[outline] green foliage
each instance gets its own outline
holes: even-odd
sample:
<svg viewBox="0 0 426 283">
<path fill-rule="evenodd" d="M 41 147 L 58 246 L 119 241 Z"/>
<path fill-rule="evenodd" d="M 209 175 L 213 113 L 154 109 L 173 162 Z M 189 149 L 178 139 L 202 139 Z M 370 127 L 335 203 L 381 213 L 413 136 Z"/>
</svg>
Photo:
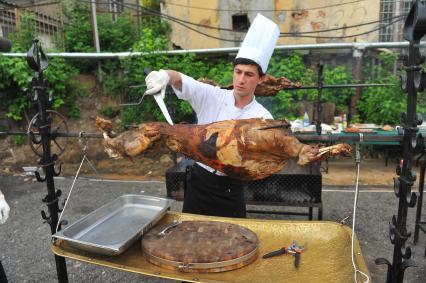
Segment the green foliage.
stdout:
<svg viewBox="0 0 426 283">
<path fill-rule="evenodd" d="M 6 116 L 15 121 L 22 121 L 25 112 L 29 110 L 34 106 L 27 96 L 27 91 L 30 81 L 34 75 L 33 71 L 29 67 L 25 58 L 11 57 L 0 57 L 0 74 L 2 79 L 0 82 L 0 91 L 2 95 L 0 102 L 0 108 L 7 109 Z M 53 99 L 51 108 L 56 109 L 65 106 L 70 109 L 69 116 L 75 118 L 79 118 L 79 111 L 75 103 L 80 88 L 77 84 L 73 82 L 72 77 L 77 74 L 76 69 L 69 65 L 64 59 L 56 57 L 49 57 L 49 66 L 43 75 L 49 83 L 49 91 L 51 91 Z M 26 52 L 31 47 L 33 39 L 36 37 L 36 33 L 33 14 L 28 13 L 24 13 L 21 20 L 22 22 L 20 30 L 16 33 L 11 35 L 13 43 L 12 52 Z"/>
<path fill-rule="evenodd" d="M 97 17 L 99 42 L 100 48 L 102 52 L 121 52 L 129 50 L 137 37 L 137 33 L 136 26 L 130 14 L 126 13 L 121 13 L 114 22 L 110 14 L 98 14 Z M 69 10 L 64 12 L 70 20 L 64 28 L 65 49 L 69 52 L 95 52 L 92 26 L 90 16 L 90 4 L 79 1 L 75 1 Z M 90 60 L 86 59 L 73 62 L 78 69 L 82 72 L 90 72 L 94 70 L 97 65 L 96 60 Z"/>
<path fill-rule="evenodd" d="M 13 141 L 15 145 L 20 146 L 26 143 L 26 138 L 28 137 L 24 136 L 20 136 L 16 135 L 17 136 L 13 136 Z"/>
<path fill-rule="evenodd" d="M 101 50 L 110 52 L 137 51 L 148 53 L 148 55 L 128 57 L 121 60 L 102 60 L 103 89 L 106 93 L 123 102 L 138 102 L 145 91 L 145 87 L 129 88 L 129 86 L 144 85 L 146 70 L 175 69 L 194 78 L 207 77 L 222 85 L 232 84 L 232 62 L 227 58 L 212 58 L 198 57 L 194 54 L 186 54 L 171 56 L 157 52 L 170 49 L 171 45 L 168 36 L 170 26 L 157 17 L 147 16 L 142 17 L 142 30 L 138 33 L 134 20 L 129 14 L 123 13 L 114 22 L 110 14 L 97 14 L 98 26 Z M 368 68 L 363 68 L 365 82 L 392 82 L 398 86 L 390 88 L 363 88 L 362 98 L 357 106 L 359 114 L 355 119 L 360 122 L 366 121 L 378 123 L 398 123 L 399 113 L 405 104 L 405 96 L 399 92 L 397 78 L 391 73 L 396 55 L 386 53 L 379 56 L 382 64 Z M 54 92 L 53 108 L 67 107 L 69 117 L 79 117 L 79 109 L 75 105 L 76 98 L 82 91 L 70 78 L 77 73 L 76 68 L 81 72 L 94 72 L 97 64 L 95 60 L 83 60 L 67 61 L 57 58 L 50 58 L 50 65 L 45 75 L 49 81 Z M 6 58 L 0 61 L 0 75 L 7 79 L 0 81 L 0 90 L 6 90 L 6 99 L 0 100 L 0 105 L 8 108 L 8 117 L 20 121 L 24 110 L 29 108 L 29 101 L 24 95 L 24 91 L 28 84 L 31 74 L 24 60 L 15 58 Z M 69 20 L 64 29 L 64 42 L 65 50 L 71 52 L 94 52 L 92 27 L 90 17 L 90 5 L 81 1 L 73 1 L 70 10 L 65 11 Z M 294 52 L 288 54 L 275 54 L 269 64 L 268 73 L 276 77 L 285 77 L 294 82 L 300 82 L 304 85 L 315 85 L 317 81 L 316 66 L 311 67 L 301 54 Z M 294 119 L 300 115 L 300 102 L 305 101 L 311 102 L 317 99 L 317 90 L 298 90 L 296 91 L 281 91 L 274 97 L 257 99 L 271 111 L 275 118 L 284 118 Z M 121 112 L 106 106 L 101 109 L 101 114 L 110 118 L 120 113 L 123 124 L 132 124 L 150 120 L 165 120 L 152 97 L 146 96 L 141 105 L 122 108 Z M 352 71 L 345 66 L 331 66 L 326 64 L 324 71 L 324 84 L 344 84 L 353 83 Z M 347 104 L 355 89 L 323 89 L 323 101 L 336 103 L 338 112 L 348 112 Z M 14 45 L 16 51 L 26 51 L 36 33 L 31 14 L 25 14 L 22 20 L 22 30 Z M 193 111 L 187 102 L 178 99 L 173 95 L 167 95 L 166 101 L 176 122 L 191 119 Z M 144 0 L 146 5 L 154 9 L 158 8 L 158 2 L 154 1 Z M 419 108 L 426 109 L 426 101 Z M 374 78 L 368 72 L 373 69 Z M 364 64 L 369 65 L 368 61 L 364 59 Z M 69 66 L 70 61 L 75 68 Z"/>
<path fill-rule="evenodd" d="M 120 111 L 115 107 L 109 106 L 102 106 L 100 112 L 101 115 L 109 118 L 113 118 L 117 116 L 118 115 Z"/>
<path fill-rule="evenodd" d="M 33 39 L 36 38 L 37 33 L 35 27 L 34 14 L 27 12 L 23 12 L 21 15 L 21 19 L 20 28 L 18 32 L 12 33 L 8 35 L 9 39 L 13 42 L 13 51 L 18 52 L 25 52 L 31 47 Z"/>
<path fill-rule="evenodd" d="M 339 112 L 348 112 L 348 102 L 350 98 L 354 92 L 354 88 L 345 88 L 341 89 L 324 89 L 322 93 L 322 97 L 323 101 L 335 103 Z M 338 66 L 331 68 L 327 67 L 324 68 L 324 84 L 334 85 L 337 84 L 347 84 L 354 83 L 352 76 L 349 72 L 345 66 Z"/>
<path fill-rule="evenodd" d="M 390 83 L 394 86 L 386 87 L 372 87 L 363 89 L 362 98 L 357 107 L 360 113 L 361 120 L 379 124 L 399 124 L 400 122 L 401 113 L 405 111 L 406 107 L 406 96 L 400 89 L 400 83 L 398 78 L 392 74 L 393 65 L 397 55 L 390 53 L 383 53 L 378 57 L 381 61 L 381 65 L 373 67 L 376 75 L 374 80 L 368 80 L 367 83 Z"/>
<path fill-rule="evenodd" d="M 24 58 L 4 57 L 0 59 L 0 73 L 3 79 L 0 83 L 0 90 L 3 94 L 5 98 L 0 101 L 0 107 L 7 109 L 6 116 L 16 121 L 22 120 L 24 111 L 32 108 L 32 103 L 27 96 L 27 89 L 33 74 L 31 72 Z M 71 113 L 71 117 L 78 118 L 76 114 L 75 107 L 76 97 L 78 93 L 76 90 L 76 84 L 73 84 L 71 78 L 76 75 L 76 70 L 66 63 L 64 59 L 55 57 L 56 58 L 49 58 L 49 66 L 44 73 L 45 77 L 49 83 L 49 91 L 51 91 L 53 99 L 52 104 L 52 109 L 58 109 L 63 106 L 67 106 L 74 110 Z"/>
<path fill-rule="evenodd" d="M 25 59 L 21 58 L 4 57 L 0 57 L 0 72 L 2 79 L 0 82 L 0 92 L 2 92 L 3 96 L 0 102 L 0 107 L 6 109 L 7 109 L 6 116 L 12 120 L 19 121 L 23 118 L 23 111 L 29 107 L 31 103 L 25 94 L 25 91 L 28 86 L 30 77 L 30 71 Z"/>
</svg>

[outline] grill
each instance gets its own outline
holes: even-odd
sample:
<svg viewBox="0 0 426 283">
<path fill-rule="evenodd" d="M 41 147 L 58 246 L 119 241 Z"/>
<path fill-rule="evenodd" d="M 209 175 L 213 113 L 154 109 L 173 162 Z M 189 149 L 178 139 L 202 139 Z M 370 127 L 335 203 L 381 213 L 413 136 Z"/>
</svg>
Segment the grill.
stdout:
<svg viewBox="0 0 426 283">
<path fill-rule="evenodd" d="M 246 203 L 250 205 L 259 206 L 278 206 L 283 207 L 287 206 L 298 207 L 307 207 L 309 212 L 290 212 L 282 210 L 276 211 L 266 210 L 246 210 L 250 213 L 264 213 L 288 215 L 306 215 L 312 220 L 314 207 L 318 208 L 318 220 L 322 220 L 322 202 L 321 198 L 322 180 L 322 176 L 320 172 L 320 164 L 316 163 L 301 167 L 296 164 L 296 162 L 289 160 L 287 166 L 283 171 L 261 180 L 251 181 L 247 182 L 244 189 Z M 166 171 L 166 185 L 168 198 L 169 197 L 179 201 L 183 201 L 186 182 L 186 173 L 189 167 L 195 164 L 193 160 L 185 158 Z"/>
</svg>

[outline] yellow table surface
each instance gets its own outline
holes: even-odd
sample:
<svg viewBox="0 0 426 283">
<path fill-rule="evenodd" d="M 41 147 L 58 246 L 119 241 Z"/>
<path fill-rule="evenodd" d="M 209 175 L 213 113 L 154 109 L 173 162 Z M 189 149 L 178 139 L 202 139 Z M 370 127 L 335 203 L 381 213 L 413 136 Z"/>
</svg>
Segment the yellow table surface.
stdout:
<svg viewBox="0 0 426 283">
<path fill-rule="evenodd" d="M 218 273 L 186 273 L 165 269 L 154 265 L 146 261 L 141 251 L 139 240 L 126 251 L 120 255 L 111 257 L 92 254 L 70 247 L 65 241 L 56 241 L 52 246 L 53 252 L 59 256 L 108 267 L 151 276 L 194 282 L 288 282 L 353 282 L 354 272 L 351 260 L 351 229 L 345 226 L 334 222 L 320 221 L 293 221 L 275 220 L 241 219 L 203 216 L 176 212 L 167 212 L 157 225 L 163 225 L 176 219 L 181 220 L 204 220 L 228 222 L 247 227 L 256 233 L 259 239 L 259 256 L 252 264 L 236 270 Z M 262 255 L 289 244 L 295 239 L 299 245 L 307 244 L 307 249 L 302 253 L 299 269 L 294 268 L 294 257 L 289 255 L 282 255 L 267 259 L 262 259 Z M 355 238 L 355 261 L 359 269 L 369 276 L 368 270 L 362 256 L 358 241 Z"/>
</svg>

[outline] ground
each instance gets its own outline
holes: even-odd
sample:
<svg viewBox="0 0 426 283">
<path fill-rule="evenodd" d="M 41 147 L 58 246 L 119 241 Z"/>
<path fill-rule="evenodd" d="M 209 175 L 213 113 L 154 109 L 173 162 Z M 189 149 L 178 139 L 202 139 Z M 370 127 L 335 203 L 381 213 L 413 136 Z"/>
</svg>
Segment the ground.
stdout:
<svg viewBox="0 0 426 283">
<path fill-rule="evenodd" d="M 0 147 L 0 151 L 3 155 L 0 167 L 0 189 L 4 192 L 11 207 L 10 221 L 0 227 L 0 259 L 3 263 L 10 282 L 56 282 L 55 262 L 50 249 L 50 235 L 49 226 L 43 223 L 39 210 L 47 210 L 41 200 L 46 194 L 46 185 L 34 181 L 33 177 L 23 176 L 22 165 L 36 165 L 36 158 L 28 146 L 16 147 L 2 143 Z M 139 193 L 165 197 L 166 193 L 164 178 L 166 169 L 173 165 L 174 156 L 166 150 L 160 149 L 134 159 L 112 160 L 103 153 L 100 141 L 90 140 L 88 154 L 99 174 L 95 174 L 92 168 L 85 162 L 80 173 L 83 178 L 78 179 L 70 199 L 65 218 L 72 223 L 107 202 L 125 193 Z M 360 180 L 361 190 L 357 215 L 357 224 L 356 231 L 364 257 L 374 282 L 384 282 L 386 277 L 386 267 L 375 265 L 374 261 L 378 256 L 392 260 L 393 247 L 390 242 L 388 224 L 393 215 L 397 213 L 397 199 L 392 191 L 396 160 L 391 160 L 387 167 L 383 159 L 370 159 L 366 157 L 360 162 Z M 324 221 L 338 221 L 352 214 L 355 179 L 355 163 L 353 158 L 336 158 L 322 164 Z M 67 260 L 68 275 L 71 282 L 133 282 L 137 281 L 161 283 L 171 282 L 170 280 L 146 277 L 83 263 L 72 260 Z M 66 158 L 60 157 L 64 163 L 61 178 L 55 180 L 56 187 L 62 190 L 65 196 L 69 191 L 74 176 L 82 158 L 82 145 L 75 141 L 70 146 Z M 421 232 L 419 244 L 413 246 L 413 258 L 420 267 L 408 269 L 405 276 L 407 282 L 424 282 L 426 260 L 423 254 L 426 236 Z M 249 214 L 249 217 L 258 218 L 299 220 L 304 218 L 294 216 L 282 216 L 258 214 Z M 409 209 L 407 224 L 409 231 L 413 231 L 415 209 Z M 181 211 L 181 202 L 173 204 L 172 210 Z M 94 177 L 98 180 L 88 180 L 87 177 Z M 351 220 L 346 224 L 351 225 Z"/>
<path fill-rule="evenodd" d="M 57 282 L 54 257 L 50 249 L 50 228 L 41 218 L 40 210 L 47 211 L 46 205 L 40 201 L 46 194 L 46 184 L 35 182 L 27 177 L 0 174 L 0 186 L 11 206 L 10 218 L 5 224 L 0 226 L 0 257 L 10 282 Z M 389 222 L 393 215 L 397 213 L 397 199 L 389 186 L 372 188 L 368 186 L 363 186 L 359 196 L 355 231 L 359 240 L 363 256 L 372 277 L 372 282 L 386 282 L 386 267 L 374 264 L 375 258 L 382 257 L 392 260 L 393 247 L 389 239 Z M 72 223 L 104 204 L 123 194 L 144 194 L 164 197 L 166 193 L 165 182 L 155 180 L 109 180 L 78 178 L 69 201 L 63 218 Z M 155 283 L 178 282 L 169 280 L 143 276 L 67 259 L 68 275 L 70 282 L 151 282 Z M 353 186 L 324 186 L 322 194 L 324 221 L 339 221 L 349 216 L 346 225 L 351 226 L 351 220 L 354 197 Z M 412 245 L 412 235 L 407 244 L 412 246 L 413 258 L 419 267 L 407 269 L 404 282 L 423 282 L 426 275 L 426 259 L 423 254 L 426 241 L 426 235 L 421 232 L 418 245 Z M 55 186 L 63 192 L 60 205 L 69 192 L 73 181 L 73 177 L 55 178 Z M 306 217 L 282 215 L 248 214 L 249 218 L 281 219 L 294 221 L 307 219 Z M 413 231 L 415 208 L 408 211 L 407 222 L 408 231 Z M 181 211 L 182 202 L 176 202 L 170 207 L 174 211 Z M 286 208 L 300 212 L 300 208 Z M 266 207 L 260 206 L 255 209 L 266 209 Z M 363 170 L 369 170 L 366 165 Z M 330 174 L 334 169 L 330 168 Z"/>
</svg>

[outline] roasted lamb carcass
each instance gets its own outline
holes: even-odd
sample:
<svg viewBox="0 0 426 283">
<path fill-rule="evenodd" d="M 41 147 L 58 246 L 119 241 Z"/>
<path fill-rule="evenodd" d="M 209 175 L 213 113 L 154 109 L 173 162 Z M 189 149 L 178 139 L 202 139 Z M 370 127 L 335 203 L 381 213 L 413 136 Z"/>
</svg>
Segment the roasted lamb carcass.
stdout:
<svg viewBox="0 0 426 283">
<path fill-rule="evenodd" d="M 204 125 L 194 125 L 190 124 L 172 125 L 160 122 L 140 123 L 139 128 L 125 132 L 117 136 L 113 135 L 111 122 L 98 117 L 96 121 L 97 126 L 102 130 L 105 138 L 104 144 L 107 152 L 111 157 L 132 157 L 142 153 L 155 142 L 164 138 L 167 146 L 172 150 L 184 154 L 190 158 L 205 164 L 236 179 L 249 180 L 261 179 L 278 172 L 284 168 L 287 159 L 297 159 L 299 165 L 304 165 L 312 162 L 321 161 L 331 156 L 348 154 L 352 151 L 350 146 L 346 144 L 340 144 L 330 147 L 311 146 L 299 142 L 289 130 L 290 124 L 286 121 L 263 119 L 258 118 L 237 120 L 227 120 Z"/>
<path fill-rule="evenodd" d="M 276 78 L 270 75 L 266 74 L 263 78 L 261 82 L 257 86 L 254 93 L 257 97 L 266 96 L 275 96 L 279 91 L 290 88 L 299 88 L 302 86 L 300 82 L 295 83 L 284 77 Z M 214 81 L 210 79 L 206 78 L 200 78 L 199 81 L 226 89 L 233 89 L 233 84 L 225 85 L 219 85 Z"/>
</svg>

